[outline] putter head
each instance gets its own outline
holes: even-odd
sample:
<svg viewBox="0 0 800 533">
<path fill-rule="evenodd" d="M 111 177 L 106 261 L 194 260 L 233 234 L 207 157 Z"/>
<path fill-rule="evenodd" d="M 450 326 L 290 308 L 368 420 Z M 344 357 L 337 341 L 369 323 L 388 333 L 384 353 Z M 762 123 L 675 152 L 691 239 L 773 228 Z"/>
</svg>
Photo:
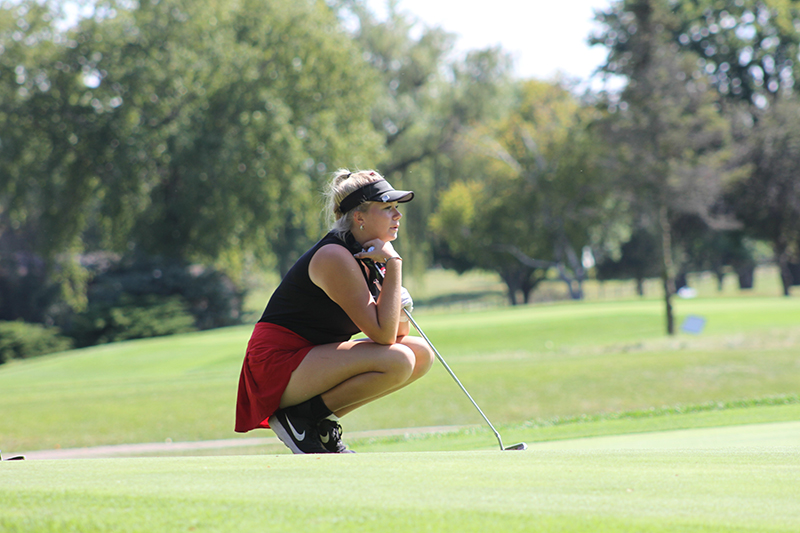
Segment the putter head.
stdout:
<svg viewBox="0 0 800 533">
<path fill-rule="evenodd" d="M 18 456 L 14 456 L 2 459 L 2 461 L 15 461 L 24 460 L 27 458 L 23 455 L 16 455 Z"/>
<path fill-rule="evenodd" d="M 523 442 L 519 443 L 511 446 L 505 447 L 503 451 L 515 450 L 522 451 L 526 450 L 527 449 L 527 445 Z"/>
</svg>

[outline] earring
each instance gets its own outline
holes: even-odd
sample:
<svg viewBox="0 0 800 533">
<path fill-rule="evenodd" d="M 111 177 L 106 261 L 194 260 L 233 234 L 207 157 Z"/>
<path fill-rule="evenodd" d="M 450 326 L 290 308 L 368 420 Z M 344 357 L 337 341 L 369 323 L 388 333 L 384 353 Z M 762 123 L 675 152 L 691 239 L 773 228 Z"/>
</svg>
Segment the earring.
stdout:
<svg viewBox="0 0 800 533">
<path fill-rule="evenodd" d="M 360 226 L 360 230 L 362 230 L 363 232 L 364 228 L 363 222 Z"/>
</svg>

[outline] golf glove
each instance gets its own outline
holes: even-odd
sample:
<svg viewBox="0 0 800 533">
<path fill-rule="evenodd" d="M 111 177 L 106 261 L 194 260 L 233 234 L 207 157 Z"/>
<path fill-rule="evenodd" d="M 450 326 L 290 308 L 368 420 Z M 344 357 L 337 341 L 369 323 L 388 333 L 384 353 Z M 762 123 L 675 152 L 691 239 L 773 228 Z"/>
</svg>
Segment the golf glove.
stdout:
<svg viewBox="0 0 800 533">
<path fill-rule="evenodd" d="M 401 304 L 402 308 L 407 310 L 410 315 L 413 311 L 413 301 L 408 290 L 404 287 L 401 287 Z M 401 313 L 400 320 L 404 322 L 408 320 L 408 319 L 405 313 Z"/>
</svg>

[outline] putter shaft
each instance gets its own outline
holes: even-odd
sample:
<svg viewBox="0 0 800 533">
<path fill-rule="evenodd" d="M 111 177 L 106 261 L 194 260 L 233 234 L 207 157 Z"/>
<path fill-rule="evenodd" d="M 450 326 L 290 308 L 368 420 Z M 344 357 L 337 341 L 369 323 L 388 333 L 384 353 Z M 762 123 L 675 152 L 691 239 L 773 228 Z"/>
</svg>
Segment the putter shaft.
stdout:
<svg viewBox="0 0 800 533">
<path fill-rule="evenodd" d="M 424 332 L 423 332 L 409 312 L 404 307 L 403 311 L 406 315 L 414 327 L 427 343 L 433 351 L 439 361 L 469 399 L 491 429 L 496 437 L 500 446 L 501 450 L 505 450 L 501 437 L 499 433 L 492 424 L 488 418 L 469 393 L 429 339 Z"/>
<path fill-rule="evenodd" d="M 511 450 L 523 450 L 527 449 L 527 445 L 523 442 L 505 448 L 499 433 L 479 406 L 466 389 L 424 332 L 419 326 L 407 309 L 403 308 L 403 311 L 411 323 L 433 351 L 436 357 L 467 397 L 488 425 L 494 434 L 499 444 L 502 451 Z M 383 275 L 374 262 L 366 259 L 365 263 L 373 271 L 380 282 L 383 282 Z"/>
</svg>

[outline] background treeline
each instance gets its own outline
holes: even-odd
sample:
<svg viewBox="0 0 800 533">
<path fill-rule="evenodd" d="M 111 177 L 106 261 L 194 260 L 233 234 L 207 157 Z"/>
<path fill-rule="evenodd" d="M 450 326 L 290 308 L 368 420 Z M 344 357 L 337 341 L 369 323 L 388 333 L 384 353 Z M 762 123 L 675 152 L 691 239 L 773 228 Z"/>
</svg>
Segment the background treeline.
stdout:
<svg viewBox="0 0 800 533">
<path fill-rule="evenodd" d="M 455 36 L 420 24 L 390 5 L 387 19 L 377 19 L 361 0 L 119 0 L 88 3 L 92 15 L 67 22 L 61 1 L 19 1 L 0 4 L 0 320 L 57 326 L 76 346 L 234 324 L 240 320 L 246 272 L 270 269 L 282 274 L 325 231 L 319 194 L 335 168 L 377 168 L 397 187 L 416 190 L 418 198 L 407 207 L 401 251 L 417 274 L 434 263 L 460 271 L 480 269 L 496 272 L 507 285 L 510 303 L 524 302 L 546 276 L 559 276 L 577 299 L 587 278 L 639 280 L 660 275 L 665 289 L 667 331 L 673 332 L 671 297 L 691 271 L 736 272 L 744 289 L 752 285 L 752 271 L 764 254 L 779 265 L 785 296 L 800 279 L 800 102 L 794 87 L 800 78 L 800 2 L 796 0 L 618 0 L 597 16 L 603 30 L 589 39 L 609 52 L 601 74 L 610 90 L 579 92 L 571 82 L 515 79 L 507 53 L 495 48 L 454 55 Z M 0 359 L 32 354 L 0 347 Z M 64 340 L 54 329 L 41 328 L 57 346 Z"/>
</svg>

